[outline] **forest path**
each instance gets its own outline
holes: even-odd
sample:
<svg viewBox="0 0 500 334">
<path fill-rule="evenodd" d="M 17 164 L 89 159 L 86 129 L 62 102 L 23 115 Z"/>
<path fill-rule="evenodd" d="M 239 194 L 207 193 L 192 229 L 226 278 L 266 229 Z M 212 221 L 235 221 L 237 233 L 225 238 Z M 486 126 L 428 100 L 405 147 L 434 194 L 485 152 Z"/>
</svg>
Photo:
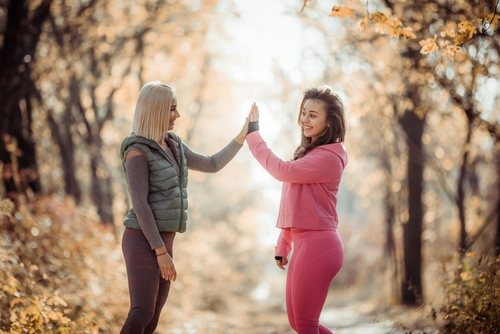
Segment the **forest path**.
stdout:
<svg viewBox="0 0 500 334">
<path fill-rule="evenodd" d="M 269 310 L 263 310 L 245 314 L 231 314 L 197 313 L 188 320 L 182 321 L 172 319 L 160 322 L 158 334 L 182 334 L 186 333 L 221 334 L 295 334 L 288 324 L 286 313 L 282 310 L 275 309 Z M 320 321 L 336 334 L 404 334 L 411 331 L 402 329 L 397 323 L 402 320 L 418 324 L 422 315 L 422 311 L 403 309 L 397 307 L 391 310 L 386 309 L 378 311 L 374 302 L 353 301 L 340 306 L 328 306 L 323 310 Z M 424 330 L 411 329 L 412 334 L 437 334 L 437 330 L 428 327 Z M 170 328 L 164 330 L 160 328 Z"/>
<path fill-rule="evenodd" d="M 335 334 L 403 334 L 406 332 L 394 328 L 395 322 L 383 316 L 373 315 L 365 312 L 364 309 L 363 304 L 352 304 L 341 307 L 329 308 L 325 308 L 322 313 L 320 320 L 324 325 L 333 330 Z"/>
</svg>

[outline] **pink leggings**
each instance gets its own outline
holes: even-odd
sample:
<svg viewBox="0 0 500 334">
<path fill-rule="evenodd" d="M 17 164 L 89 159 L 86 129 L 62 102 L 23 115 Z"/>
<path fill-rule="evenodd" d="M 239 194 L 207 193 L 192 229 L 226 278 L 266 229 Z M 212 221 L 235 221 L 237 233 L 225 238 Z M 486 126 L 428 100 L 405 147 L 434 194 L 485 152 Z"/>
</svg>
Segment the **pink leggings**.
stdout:
<svg viewBox="0 0 500 334">
<path fill-rule="evenodd" d="M 331 281 L 341 269 L 344 254 L 342 241 L 336 231 L 323 231 L 292 228 L 291 232 L 294 250 L 287 275 L 286 292 L 286 304 L 289 321 L 292 328 L 300 334 L 329 334 L 333 332 L 319 323 L 319 318 L 326 299 Z"/>
</svg>

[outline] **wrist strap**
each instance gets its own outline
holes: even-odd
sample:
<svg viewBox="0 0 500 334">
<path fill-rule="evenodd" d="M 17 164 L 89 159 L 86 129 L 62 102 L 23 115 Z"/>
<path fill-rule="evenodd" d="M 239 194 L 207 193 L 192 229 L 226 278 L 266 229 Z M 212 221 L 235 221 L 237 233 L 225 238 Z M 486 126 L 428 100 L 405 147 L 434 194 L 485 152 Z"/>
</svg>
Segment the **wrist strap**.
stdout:
<svg viewBox="0 0 500 334">
<path fill-rule="evenodd" d="M 167 254 L 166 250 L 165 252 L 157 254 L 156 255 L 157 257 L 162 255 Z"/>
<path fill-rule="evenodd" d="M 248 134 L 255 131 L 259 131 L 259 121 L 255 121 L 253 122 L 249 122 Z"/>
</svg>

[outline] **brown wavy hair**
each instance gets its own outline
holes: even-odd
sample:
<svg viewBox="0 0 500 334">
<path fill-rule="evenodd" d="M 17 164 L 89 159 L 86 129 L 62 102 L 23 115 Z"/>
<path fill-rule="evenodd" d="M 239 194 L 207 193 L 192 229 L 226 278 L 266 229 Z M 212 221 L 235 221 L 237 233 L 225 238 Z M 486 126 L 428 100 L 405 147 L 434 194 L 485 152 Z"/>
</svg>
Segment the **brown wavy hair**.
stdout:
<svg viewBox="0 0 500 334">
<path fill-rule="evenodd" d="M 346 126 L 344 106 L 339 96 L 333 92 L 331 88 L 327 86 L 322 86 L 318 88 L 310 88 L 305 91 L 299 110 L 298 120 L 299 126 L 300 124 L 302 110 L 306 101 L 310 99 L 319 101 L 323 104 L 326 114 L 328 126 L 326 132 L 313 143 L 312 139 L 304 136 L 303 128 L 301 131 L 301 142 L 294 153 L 293 160 L 299 159 L 307 154 L 311 150 L 321 145 L 344 142 L 346 131 Z"/>
</svg>

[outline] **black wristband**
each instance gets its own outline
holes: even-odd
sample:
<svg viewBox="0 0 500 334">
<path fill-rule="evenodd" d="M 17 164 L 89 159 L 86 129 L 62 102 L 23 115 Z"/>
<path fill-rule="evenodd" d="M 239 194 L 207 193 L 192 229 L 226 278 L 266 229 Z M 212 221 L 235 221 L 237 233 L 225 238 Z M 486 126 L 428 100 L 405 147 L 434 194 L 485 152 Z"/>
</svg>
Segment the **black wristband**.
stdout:
<svg viewBox="0 0 500 334">
<path fill-rule="evenodd" d="M 248 134 L 255 131 L 259 131 L 259 121 L 255 121 L 253 122 L 249 122 L 248 133 Z"/>
<path fill-rule="evenodd" d="M 275 260 L 280 261 L 284 260 L 283 259 L 283 257 L 281 256 L 275 256 Z"/>
</svg>

